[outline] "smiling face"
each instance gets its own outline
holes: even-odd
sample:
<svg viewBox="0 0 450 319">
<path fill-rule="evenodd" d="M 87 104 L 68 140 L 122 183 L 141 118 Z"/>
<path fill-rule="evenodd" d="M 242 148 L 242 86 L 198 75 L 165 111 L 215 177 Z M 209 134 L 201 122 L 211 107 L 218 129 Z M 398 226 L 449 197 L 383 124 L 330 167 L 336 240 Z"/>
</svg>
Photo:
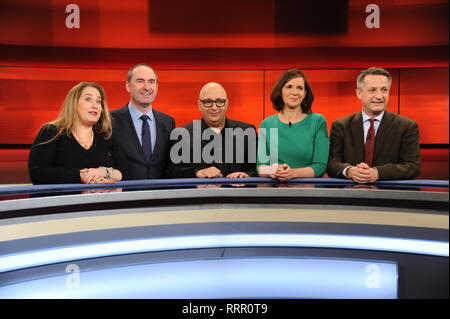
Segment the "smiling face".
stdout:
<svg viewBox="0 0 450 319">
<path fill-rule="evenodd" d="M 139 66 L 133 70 L 131 79 L 126 82 L 126 88 L 130 95 L 130 99 L 133 105 L 141 110 L 146 112 L 151 105 L 155 99 L 158 91 L 158 84 L 156 75 L 154 71 L 150 68 L 146 66 Z"/>
<path fill-rule="evenodd" d="M 198 105 L 203 117 L 208 126 L 218 128 L 223 127 L 225 123 L 226 113 L 228 104 L 227 95 L 225 90 L 220 84 L 216 83 L 209 83 L 204 86 L 200 92 L 199 96 Z M 218 102 L 219 106 L 215 103 L 210 104 L 212 100 Z"/>
<path fill-rule="evenodd" d="M 292 109 L 299 108 L 302 102 L 306 95 L 305 83 L 303 77 L 296 77 L 287 82 L 282 88 L 281 95 L 282 93 L 282 98 L 284 103 L 284 107 Z"/>
<path fill-rule="evenodd" d="M 79 99 L 77 103 L 76 114 L 78 119 L 82 125 L 91 126 L 95 125 L 99 120 L 101 116 L 102 110 L 102 98 L 99 91 L 95 88 L 91 87 L 85 87 L 82 91 Z"/>
<path fill-rule="evenodd" d="M 363 85 L 359 88 L 356 89 L 357 97 L 361 100 L 363 112 L 372 117 L 374 117 L 380 114 L 385 110 L 388 103 L 390 86 L 389 80 L 386 76 L 382 75 L 374 75 L 370 74 L 365 76 L 363 80 Z"/>
</svg>

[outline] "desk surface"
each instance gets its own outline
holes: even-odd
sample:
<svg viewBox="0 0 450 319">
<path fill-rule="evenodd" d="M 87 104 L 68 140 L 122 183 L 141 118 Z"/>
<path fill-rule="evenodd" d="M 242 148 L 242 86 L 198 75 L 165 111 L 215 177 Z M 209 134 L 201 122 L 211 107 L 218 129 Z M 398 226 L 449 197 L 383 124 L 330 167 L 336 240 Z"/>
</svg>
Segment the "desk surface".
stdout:
<svg viewBox="0 0 450 319">
<path fill-rule="evenodd" d="M 139 289 L 143 283 L 151 291 L 155 280 L 165 278 L 167 285 L 174 277 L 165 272 L 149 281 L 140 282 L 139 277 L 134 278 L 135 271 L 150 272 L 172 268 L 184 278 L 194 278 L 193 272 L 184 271 L 188 265 L 195 273 L 201 263 L 205 266 L 199 276 L 214 269 L 211 284 L 217 285 L 217 278 L 233 269 L 232 276 L 238 274 L 248 278 L 253 272 L 241 272 L 249 262 L 268 269 L 260 274 L 258 282 L 264 282 L 277 269 L 276 273 L 289 273 L 279 294 L 258 295 L 259 285 L 245 286 L 255 288 L 244 297 L 278 297 L 309 297 L 299 290 L 290 296 L 287 290 L 299 267 L 304 267 L 305 263 L 320 261 L 323 266 L 332 261 L 332 267 L 325 274 L 334 275 L 336 263 L 365 261 L 364 267 L 372 267 L 374 260 L 379 267 L 388 264 L 397 265 L 401 280 L 397 281 L 394 268 L 391 278 L 398 285 L 389 296 L 405 298 L 426 297 L 448 298 L 448 181 L 415 180 L 411 181 L 386 181 L 364 186 L 340 179 L 301 179 L 281 184 L 271 179 L 251 178 L 247 179 L 189 179 L 126 181 L 111 185 L 25 185 L 0 187 L 0 250 L 0 294 L 4 297 L 32 295 L 45 298 L 43 287 L 57 287 L 61 276 L 67 276 L 67 267 L 74 264 L 81 269 L 84 278 L 93 277 L 90 293 L 101 287 L 110 292 L 121 290 L 105 289 L 108 283 L 117 288 L 130 287 L 125 297 L 161 297 L 160 290 L 152 290 L 155 294 L 139 295 Z M 238 297 L 230 294 L 205 295 L 205 290 L 190 288 L 180 294 L 180 286 L 175 284 L 165 297 Z M 242 286 L 230 285 L 232 291 L 242 291 Z M 417 280 L 428 273 L 426 281 Z M 118 283 L 122 278 L 130 278 L 127 282 Z M 15 288 L 20 289 L 21 294 L 14 295 Z M 69 291 L 64 287 L 57 292 L 62 293 Z M 320 272 L 315 278 L 319 280 L 324 274 Z M 228 287 L 229 282 L 224 281 L 221 287 Z M 94 281 L 101 273 L 103 280 Z M 88 295 L 67 295 L 84 298 Z M 358 295 L 357 290 L 352 290 L 352 296 Z M 99 298 L 111 295 L 92 295 Z M 330 297 L 319 293 L 316 297 Z M 340 286 L 339 293 L 345 290 Z"/>
</svg>

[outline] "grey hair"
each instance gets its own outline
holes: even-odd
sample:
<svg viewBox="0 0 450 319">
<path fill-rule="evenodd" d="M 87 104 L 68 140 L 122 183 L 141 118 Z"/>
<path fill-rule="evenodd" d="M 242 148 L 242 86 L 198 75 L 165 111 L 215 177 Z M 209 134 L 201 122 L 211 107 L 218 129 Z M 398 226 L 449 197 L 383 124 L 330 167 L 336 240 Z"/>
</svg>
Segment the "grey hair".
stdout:
<svg viewBox="0 0 450 319">
<path fill-rule="evenodd" d="M 382 75 L 387 77 L 389 82 L 389 86 L 390 86 L 392 82 L 392 78 L 390 74 L 386 69 L 378 67 L 371 67 L 369 68 L 361 71 L 356 80 L 356 82 L 357 88 L 361 88 L 363 85 L 363 81 L 366 75 Z"/>
</svg>

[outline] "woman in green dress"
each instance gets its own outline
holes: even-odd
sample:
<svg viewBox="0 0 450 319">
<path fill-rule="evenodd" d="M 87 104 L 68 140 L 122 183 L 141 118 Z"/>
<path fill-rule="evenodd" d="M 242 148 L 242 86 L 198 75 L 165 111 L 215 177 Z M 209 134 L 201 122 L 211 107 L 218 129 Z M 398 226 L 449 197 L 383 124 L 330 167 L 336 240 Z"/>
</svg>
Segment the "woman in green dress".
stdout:
<svg viewBox="0 0 450 319">
<path fill-rule="evenodd" d="M 323 115 L 312 112 L 312 105 L 314 98 L 311 88 L 303 72 L 296 69 L 291 69 L 283 73 L 273 88 L 270 96 L 274 109 L 279 112 L 263 120 L 260 126 L 257 165 L 258 175 L 262 177 L 271 177 L 283 182 L 295 178 L 308 178 L 321 177 L 326 171 L 329 152 L 329 141 L 326 121 Z"/>
</svg>

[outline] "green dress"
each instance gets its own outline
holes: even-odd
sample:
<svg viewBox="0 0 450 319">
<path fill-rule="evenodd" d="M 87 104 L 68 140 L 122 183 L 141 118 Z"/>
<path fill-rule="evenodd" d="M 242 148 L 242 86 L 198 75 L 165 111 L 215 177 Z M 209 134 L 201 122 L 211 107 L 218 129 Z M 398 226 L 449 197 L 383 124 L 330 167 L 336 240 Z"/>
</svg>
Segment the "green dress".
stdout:
<svg viewBox="0 0 450 319">
<path fill-rule="evenodd" d="M 316 113 L 309 113 L 302 121 L 289 125 L 280 121 L 277 114 L 270 116 L 263 120 L 260 126 L 258 146 L 257 169 L 261 165 L 270 165 L 273 163 L 282 164 L 286 163 L 292 168 L 298 168 L 311 167 L 314 171 L 314 177 L 320 177 L 326 172 L 329 153 L 329 140 L 326 120 L 323 115 Z"/>
</svg>

